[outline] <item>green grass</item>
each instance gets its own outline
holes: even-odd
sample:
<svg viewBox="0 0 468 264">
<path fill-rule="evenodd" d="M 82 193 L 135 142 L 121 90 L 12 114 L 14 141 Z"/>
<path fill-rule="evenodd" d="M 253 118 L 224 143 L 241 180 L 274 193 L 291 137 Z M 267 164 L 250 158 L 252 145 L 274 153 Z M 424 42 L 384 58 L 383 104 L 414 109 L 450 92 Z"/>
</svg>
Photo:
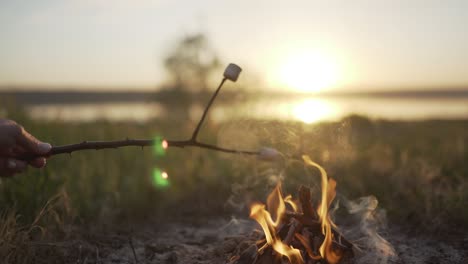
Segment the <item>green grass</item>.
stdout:
<svg viewBox="0 0 468 264">
<path fill-rule="evenodd" d="M 64 224 L 71 223 L 81 225 L 104 222 L 122 222 L 152 216 L 227 216 L 234 213 L 248 217 L 246 206 L 237 212 L 234 205 L 245 205 L 254 200 L 263 200 L 273 184 L 272 177 L 281 174 L 285 179 L 284 189 L 294 195 L 299 184 L 308 184 L 318 191 L 319 179 L 317 171 L 306 171 L 301 163 L 289 162 L 269 163 L 257 161 L 253 158 L 221 154 L 201 149 L 169 149 L 165 155 L 156 155 L 151 148 L 128 147 L 117 150 L 84 151 L 68 155 L 53 156 L 44 170 L 31 170 L 11 179 L 2 179 L 0 184 L 1 228 L 32 225 L 47 226 L 50 234 L 60 234 Z M 468 228 L 468 211 L 465 207 L 468 200 L 468 121 L 426 121 L 414 122 L 392 121 L 372 121 L 363 117 L 352 116 L 335 123 L 323 123 L 310 125 L 273 121 L 234 121 L 223 124 L 206 124 L 201 133 L 203 141 L 244 149 L 257 149 L 262 146 L 274 147 L 287 154 L 308 153 L 311 158 L 325 167 L 331 177 L 337 179 L 339 192 L 351 199 L 371 194 L 376 196 L 392 222 L 414 225 L 429 229 L 452 227 Z M 40 122 L 28 119 L 18 107 L 10 105 L 5 117 L 15 120 L 40 139 L 56 145 L 80 142 L 84 140 L 113 140 L 127 138 L 153 138 L 157 136 L 178 139 L 188 138 L 195 124 L 180 121 L 176 119 L 158 120 L 143 124 L 133 123 L 111 123 L 104 121 L 88 123 Z M 155 185 L 155 167 L 169 174 L 169 184 Z M 53 197 L 58 197 L 53 200 L 53 207 L 39 220 L 35 219 Z M 24 239 L 25 234 L 18 231 L 18 236 Z"/>
</svg>

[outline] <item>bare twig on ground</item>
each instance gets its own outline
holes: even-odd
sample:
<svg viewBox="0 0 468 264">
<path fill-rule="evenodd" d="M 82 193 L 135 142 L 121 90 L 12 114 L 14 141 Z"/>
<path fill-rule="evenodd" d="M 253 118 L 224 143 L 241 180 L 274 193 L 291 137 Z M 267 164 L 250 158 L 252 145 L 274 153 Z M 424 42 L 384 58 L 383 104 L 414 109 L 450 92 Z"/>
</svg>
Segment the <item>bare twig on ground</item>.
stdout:
<svg viewBox="0 0 468 264">
<path fill-rule="evenodd" d="M 135 264 L 138 264 L 139 262 L 137 258 L 136 252 L 133 244 L 132 237 L 130 236 L 127 238 L 129 239 L 129 243 L 131 247 L 133 254 L 135 262 Z"/>
</svg>

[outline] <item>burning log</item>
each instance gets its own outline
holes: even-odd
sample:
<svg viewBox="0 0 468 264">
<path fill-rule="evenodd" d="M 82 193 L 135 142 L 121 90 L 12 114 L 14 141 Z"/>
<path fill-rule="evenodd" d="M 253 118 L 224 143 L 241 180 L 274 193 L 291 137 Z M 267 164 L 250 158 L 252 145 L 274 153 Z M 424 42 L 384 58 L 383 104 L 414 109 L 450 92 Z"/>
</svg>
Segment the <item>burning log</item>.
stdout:
<svg viewBox="0 0 468 264">
<path fill-rule="evenodd" d="M 299 189 L 299 197 L 302 209 L 303 215 L 306 218 L 313 218 L 317 219 L 318 218 L 316 214 L 313 209 L 313 207 L 311 203 L 311 196 L 310 189 L 302 185 Z"/>
<path fill-rule="evenodd" d="M 252 205 L 251 212 L 251 217 L 259 223 L 264 232 L 264 238 L 244 251 L 233 263 L 238 264 L 264 264 L 268 263 L 281 264 L 285 263 L 296 264 L 327 263 L 346 263 L 353 259 L 353 245 L 340 234 L 331 221 L 328 214 L 328 209 L 334 197 L 336 183 L 322 176 L 322 183 L 324 179 L 331 184 L 322 184 L 322 190 L 327 195 L 322 195 L 322 200 L 315 211 L 312 201 L 310 189 L 302 185 L 299 189 L 299 206 L 293 203 L 289 196 L 283 200 L 280 183 L 267 198 L 267 207 L 271 212 L 265 210 L 265 205 L 259 204 Z M 294 211 L 286 211 L 286 204 L 290 204 Z M 270 213 L 276 215 L 275 221 Z M 321 216 L 320 212 L 327 212 Z M 327 206 L 326 210 L 321 206 Z"/>
</svg>

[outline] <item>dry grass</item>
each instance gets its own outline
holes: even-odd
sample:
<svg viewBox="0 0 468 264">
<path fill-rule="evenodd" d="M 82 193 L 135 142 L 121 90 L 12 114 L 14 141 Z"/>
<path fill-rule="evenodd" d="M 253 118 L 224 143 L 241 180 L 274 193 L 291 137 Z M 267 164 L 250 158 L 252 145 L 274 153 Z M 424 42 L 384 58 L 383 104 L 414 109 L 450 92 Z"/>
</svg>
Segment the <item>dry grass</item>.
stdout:
<svg viewBox="0 0 468 264">
<path fill-rule="evenodd" d="M 24 224 L 19 221 L 22 216 L 13 209 L 4 210 L 0 217 L 0 255 L 4 256 L 1 263 L 34 263 L 38 258 L 43 257 L 38 255 L 37 249 L 34 245 L 35 241 L 40 241 L 50 236 L 51 231 L 55 237 L 59 231 L 63 231 L 63 219 L 64 215 L 63 209 L 67 199 L 66 194 L 62 192 L 49 199 L 37 214 L 32 223 Z"/>
<path fill-rule="evenodd" d="M 315 171 L 306 172 L 301 164 L 290 163 L 261 163 L 251 158 L 228 156 L 197 149 L 170 150 L 165 157 L 154 156 L 150 149 L 127 148 L 117 151 L 109 150 L 97 152 L 90 151 L 51 158 L 46 169 L 41 171 L 31 170 L 17 178 L 2 180 L 0 187 L 0 256 L 5 256 L 2 263 L 30 263 L 34 257 L 50 254 L 65 257 L 77 252 L 61 253 L 57 246 L 43 247 L 39 245 L 69 238 L 71 225 L 85 227 L 101 223 L 126 223 L 152 216 L 188 216 L 195 221 L 198 216 L 216 215 L 221 216 L 236 213 L 241 216 L 248 216 L 246 208 L 236 211 L 225 202 L 229 200 L 239 202 L 262 199 L 270 191 L 272 176 L 282 172 L 286 177 L 284 188 L 287 193 L 294 193 L 299 184 L 308 184 L 313 187 L 320 183 Z M 363 117 L 349 117 L 340 122 L 304 125 L 296 123 L 239 121 L 222 124 L 206 124 L 200 135 L 207 143 L 217 140 L 223 146 L 256 149 L 262 146 L 274 147 L 285 153 L 294 154 L 302 149 L 315 161 L 324 166 L 330 176 L 337 180 L 337 191 L 351 199 L 372 194 L 377 197 L 393 223 L 401 223 L 428 230 L 437 230 L 445 228 L 468 228 L 468 212 L 465 207 L 468 197 L 468 121 L 428 121 L 412 122 L 390 121 L 373 121 Z M 18 108 L 8 111 L 8 117 L 21 123 L 37 137 L 55 144 L 64 144 L 89 140 L 113 140 L 127 137 L 145 138 L 157 135 L 167 135 L 174 139 L 187 138 L 193 128 L 190 123 L 178 123 L 175 119 L 154 121 L 146 124 L 97 122 L 88 124 L 55 122 L 39 123 L 27 118 Z M 167 188 L 155 188 L 151 181 L 152 170 L 155 166 L 168 170 L 172 184 Z M 96 255 L 95 249 L 90 246 L 89 255 Z"/>
</svg>

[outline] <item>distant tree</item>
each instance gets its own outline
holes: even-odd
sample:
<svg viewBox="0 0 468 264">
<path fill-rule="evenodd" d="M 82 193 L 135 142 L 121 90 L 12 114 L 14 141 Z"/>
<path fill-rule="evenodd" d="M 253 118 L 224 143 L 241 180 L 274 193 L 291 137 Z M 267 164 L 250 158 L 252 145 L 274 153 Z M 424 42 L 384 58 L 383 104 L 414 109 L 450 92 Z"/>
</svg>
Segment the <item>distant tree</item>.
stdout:
<svg viewBox="0 0 468 264">
<path fill-rule="evenodd" d="M 194 34 L 186 37 L 181 40 L 171 53 L 164 61 L 164 65 L 174 82 L 174 88 L 180 91 L 184 90 L 207 91 L 210 76 L 213 71 L 221 65 L 215 52 L 209 43 L 207 37 L 203 34 Z"/>
</svg>

